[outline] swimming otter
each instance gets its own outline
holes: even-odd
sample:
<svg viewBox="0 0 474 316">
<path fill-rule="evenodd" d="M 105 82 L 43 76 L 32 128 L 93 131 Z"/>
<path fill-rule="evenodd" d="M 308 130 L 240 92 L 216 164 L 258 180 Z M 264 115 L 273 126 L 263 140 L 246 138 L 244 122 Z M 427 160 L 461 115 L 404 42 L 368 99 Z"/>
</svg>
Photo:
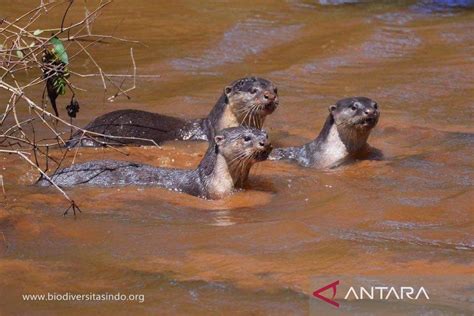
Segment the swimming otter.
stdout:
<svg viewBox="0 0 474 316">
<path fill-rule="evenodd" d="M 129 109 L 110 112 L 103 115 L 90 122 L 84 129 L 101 134 L 117 136 L 151 139 L 158 143 L 171 140 L 212 140 L 215 134 L 222 129 L 241 125 L 251 127 L 262 128 L 265 118 L 275 110 L 279 103 L 278 99 L 277 88 L 273 83 L 266 79 L 255 77 L 247 77 L 236 81 L 225 88 L 223 93 L 212 110 L 206 118 L 187 121 L 177 118 L 150 112 Z M 105 143 L 116 145 L 132 144 L 151 144 L 142 140 L 98 137 L 94 139 L 92 135 L 88 135 L 84 138 L 82 132 L 77 132 L 68 142 L 68 147 L 73 147 L 77 145 L 86 146 L 101 146 Z"/>
<path fill-rule="evenodd" d="M 380 115 L 380 111 L 377 103 L 369 98 L 363 97 L 352 97 L 337 101 L 335 105 L 329 106 L 329 115 L 318 137 L 311 142 L 299 147 L 279 148 L 274 150 L 268 159 L 273 160 L 279 160 L 283 159 L 292 160 L 305 167 L 330 168 L 338 166 L 346 162 L 351 159 L 361 159 L 366 158 L 372 153 L 376 151 L 367 144 L 367 140 L 371 131 L 376 125 Z M 378 151 L 377 156 L 382 154 Z"/>
<path fill-rule="evenodd" d="M 99 186 L 134 185 L 154 185 L 208 199 L 220 199 L 232 193 L 235 187 L 240 188 L 247 179 L 250 169 L 254 163 L 265 160 L 268 156 L 272 149 L 266 132 L 258 129 L 239 126 L 222 130 L 215 137 L 198 167 L 194 170 L 160 168 L 144 164 L 111 160 L 93 161 L 74 165 L 56 172 L 51 178 L 58 186 L 67 187 L 84 184 Z M 42 186 L 49 186 L 50 182 L 42 177 L 37 183 Z"/>
</svg>

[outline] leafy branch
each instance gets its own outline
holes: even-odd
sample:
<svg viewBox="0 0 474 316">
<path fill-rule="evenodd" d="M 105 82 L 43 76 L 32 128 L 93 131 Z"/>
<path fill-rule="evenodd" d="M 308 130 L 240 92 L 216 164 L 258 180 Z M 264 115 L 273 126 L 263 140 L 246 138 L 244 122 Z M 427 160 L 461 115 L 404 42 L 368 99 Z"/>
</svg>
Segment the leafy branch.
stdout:
<svg viewBox="0 0 474 316">
<path fill-rule="evenodd" d="M 37 169 L 42 176 L 47 178 L 58 191 L 63 195 L 70 205 L 65 214 L 70 208 L 75 213 L 79 208 L 72 198 L 46 175 L 51 162 L 57 170 L 69 155 L 70 149 L 64 147 L 68 128 L 70 134 L 80 131 L 82 137 L 97 136 L 107 136 L 107 138 L 138 139 L 146 141 L 158 146 L 153 140 L 128 137 L 116 137 L 88 131 L 73 124 L 73 120 L 79 111 L 79 102 L 76 97 L 77 86 L 73 83 L 76 78 L 101 78 L 103 92 L 116 91 L 106 100 L 110 102 L 121 96 L 131 99 L 129 93 L 136 88 L 136 77 L 145 77 L 138 75 L 132 47 L 130 51 L 132 74 L 114 74 L 105 72 L 89 50 L 92 46 L 112 41 L 134 44 L 139 42 L 108 35 L 96 34 L 92 32 L 92 25 L 101 16 L 102 12 L 113 1 L 101 1 L 91 12 L 84 6 L 84 17 L 66 26 L 68 13 L 72 10 L 80 10 L 72 0 L 64 1 L 45 2 L 41 1 L 39 5 L 14 20 L 0 19 L 0 89 L 9 93 L 8 101 L 0 110 L 0 155 L 14 155 Z M 39 18 L 50 14 L 56 10 L 64 10 L 58 28 L 41 28 L 38 23 Z M 77 66 L 74 62 L 79 55 L 86 57 L 97 70 L 93 73 L 81 73 L 80 69 L 72 69 Z M 70 90 L 71 96 L 66 108 L 69 120 L 62 119 L 57 104 L 58 98 L 66 95 Z M 57 159 L 51 153 L 55 147 L 63 154 L 61 159 Z M 42 87 L 43 95 L 40 104 L 34 97 Z M 52 110 L 48 111 L 45 96 L 46 91 Z M 123 84 L 128 80 L 132 82 L 130 87 L 124 89 Z M 28 114 L 19 110 L 20 106 L 26 108 Z M 123 80 L 120 85 L 114 81 L 118 79 Z M 104 142 L 103 146 L 111 146 Z"/>
</svg>

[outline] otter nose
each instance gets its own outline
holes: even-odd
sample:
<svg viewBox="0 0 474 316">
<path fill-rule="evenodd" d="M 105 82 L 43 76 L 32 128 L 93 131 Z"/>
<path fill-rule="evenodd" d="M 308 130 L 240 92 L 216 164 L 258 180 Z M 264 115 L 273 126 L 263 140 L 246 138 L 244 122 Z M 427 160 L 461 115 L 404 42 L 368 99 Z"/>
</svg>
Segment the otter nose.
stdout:
<svg viewBox="0 0 474 316">
<path fill-rule="evenodd" d="M 265 99 L 272 101 L 275 100 L 276 96 L 275 94 L 269 91 L 265 91 L 263 95 Z"/>
<path fill-rule="evenodd" d="M 266 140 L 264 141 L 260 141 L 258 145 L 258 148 L 261 150 L 267 151 L 272 149 L 273 148 L 270 141 Z"/>
<path fill-rule="evenodd" d="M 265 136 L 261 137 L 260 138 L 258 142 L 258 146 L 262 148 L 263 148 L 267 147 L 270 143 L 269 138 L 268 140 L 268 136 L 266 133 Z"/>
<path fill-rule="evenodd" d="M 376 110 L 368 108 L 364 110 L 364 113 L 367 115 L 372 115 L 376 112 L 374 111 Z"/>
</svg>

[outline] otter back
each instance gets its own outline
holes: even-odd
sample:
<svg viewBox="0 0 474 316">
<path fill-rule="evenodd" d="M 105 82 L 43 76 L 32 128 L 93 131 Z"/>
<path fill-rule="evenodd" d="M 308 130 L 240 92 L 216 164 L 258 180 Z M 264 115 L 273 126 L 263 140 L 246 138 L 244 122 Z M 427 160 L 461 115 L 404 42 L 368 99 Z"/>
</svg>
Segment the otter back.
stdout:
<svg viewBox="0 0 474 316">
<path fill-rule="evenodd" d="M 145 111 L 127 109 L 129 110 L 119 110 L 102 115 L 87 125 L 84 129 L 93 132 L 108 135 L 129 137 L 134 138 L 151 139 L 158 143 L 163 141 L 175 139 L 178 131 L 186 126 L 186 121 L 173 117 Z M 110 144 L 125 144 L 134 143 L 146 145 L 152 145 L 152 143 L 147 141 L 134 139 L 120 138 L 111 138 L 99 137 L 98 140 Z M 91 146 L 99 146 L 101 142 L 95 142 L 88 137 L 84 137 L 80 145 Z M 70 147 L 76 146 L 82 135 L 82 132 L 77 132 L 69 142 Z"/>
</svg>

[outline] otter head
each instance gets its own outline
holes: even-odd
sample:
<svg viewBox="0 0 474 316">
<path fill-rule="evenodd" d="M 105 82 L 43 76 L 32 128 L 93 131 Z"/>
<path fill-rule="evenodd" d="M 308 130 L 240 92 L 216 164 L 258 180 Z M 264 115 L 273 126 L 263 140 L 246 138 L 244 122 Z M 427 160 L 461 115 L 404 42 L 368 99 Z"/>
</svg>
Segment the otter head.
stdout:
<svg viewBox="0 0 474 316">
<path fill-rule="evenodd" d="M 351 97 L 353 98 L 348 98 L 337 101 L 336 104 L 329 107 L 329 111 L 333 118 L 336 125 L 339 127 L 355 129 L 359 131 L 370 131 L 377 124 L 380 114 L 378 104 L 374 101 L 365 97 Z"/>
<path fill-rule="evenodd" d="M 216 151 L 224 156 L 229 165 L 240 164 L 238 165 L 248 164 L 252 164 L 256 162 L 266 160 L 272 150 L 272 146 L 265 131 L 254 128 L 240 126 L 222 130 L 214 139 L 216 148 Z"/>
<path fill-rule="evenodd" d="M 206 176 L 203 180 L 207 187 L 207 196 L 214 199 L 224 197 L 236 188 L 242 188 L 247 180 L 251 167 L 257 162 L 267 159 L 272 149 L 266 132 L 258 129 L 240 126 L 221 130 L 214 138 L 213 145 L 210 146 L 206 155 L 211 155 L 203 159 L 198 169 L 204 171 Z"/>
<path fill-rule="evenodd" d="M 224 89 L 224 94 L 226 95 L 230 109 L 238 120 L 240 124 L 245 126 L 261 128 L 263 124 L 265 117 L 273 112 L 277 107 L 279 103 L 277 91 L 277 87 L 270 81 L 262 78 L 254 77 L 247 77 L 236 81 Z"/>
</svg>

